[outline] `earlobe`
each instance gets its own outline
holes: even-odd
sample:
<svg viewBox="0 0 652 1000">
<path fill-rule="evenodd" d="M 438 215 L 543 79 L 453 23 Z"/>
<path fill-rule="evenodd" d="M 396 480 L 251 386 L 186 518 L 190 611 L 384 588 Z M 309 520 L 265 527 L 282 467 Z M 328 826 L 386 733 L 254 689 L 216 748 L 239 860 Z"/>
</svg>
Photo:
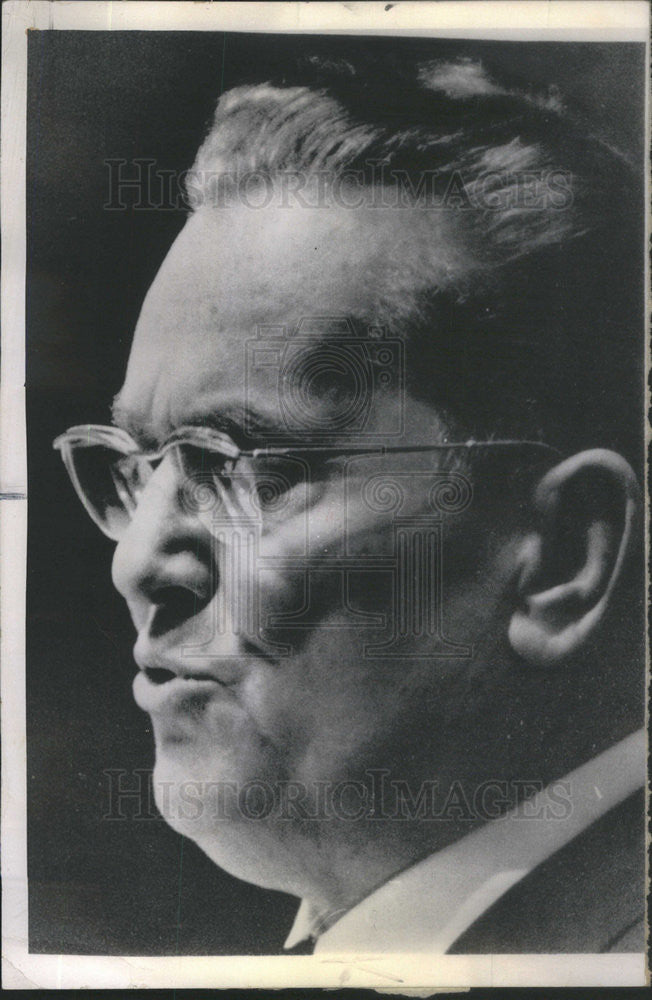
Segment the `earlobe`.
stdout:
<svg viewBox="0 0 652 1000">
<path fill-rule="evenodd" d="M 523 540 L 518 557 L 518 590 L 519 604 L 510 621 L 508 636 L 512 649 L 525 661 L 540 666 L 554 665 L 572 656 L 595 634 L 603 620 L 634 544 L 640 504 L 640 492 L 634 472 L 624 458 L 611 451 L 598 449 L 579 453 L 560 463 L 543 477 L 535 491 L 534 505 L 538 518 L 537 527 Z"/>
</svg>

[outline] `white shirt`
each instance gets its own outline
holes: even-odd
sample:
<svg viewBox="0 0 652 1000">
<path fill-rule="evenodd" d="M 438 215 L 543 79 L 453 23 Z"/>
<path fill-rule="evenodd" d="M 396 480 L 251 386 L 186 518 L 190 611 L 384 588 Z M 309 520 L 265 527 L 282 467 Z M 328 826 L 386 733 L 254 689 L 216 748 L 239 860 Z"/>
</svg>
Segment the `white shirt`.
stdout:
<svg viewBox="0 0 652 1000">
<path fill-rule="evenodd" d="M 414 952 L 445 953 L 457 938 L 519 880 L 645 783 L 646 735 L 643 728 L 567 775 L 571 808 L 563 819 L 550 808 L 548 788 L 505 814 L 402 872 L 343 914 L 318 912 L 307 899 L 302 902 L 285 947 L 290 948 L 309 937 L 317 938 L 315 952 Z"/>
</svg>

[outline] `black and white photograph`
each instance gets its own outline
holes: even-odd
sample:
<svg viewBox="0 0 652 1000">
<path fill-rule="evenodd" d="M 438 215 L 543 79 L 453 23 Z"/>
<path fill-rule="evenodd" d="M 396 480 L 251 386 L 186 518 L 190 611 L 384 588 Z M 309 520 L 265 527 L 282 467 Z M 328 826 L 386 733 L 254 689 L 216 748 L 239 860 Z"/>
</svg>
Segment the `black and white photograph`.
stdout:
<svg viewBox="0 0 652 1000">
<path fill-rule="evenodd" d="M 646 276 L 648 47 L 646 4 L 531 4 L 512 4 L 406 4 L 8 3 L 4 9 L 2 208 L 3 821 L 6 984 L 18 988 L 265 987 L 634 986 L 646 983 Z M 546 26 L 531 11 L 554 7 Z"/>
</svg>

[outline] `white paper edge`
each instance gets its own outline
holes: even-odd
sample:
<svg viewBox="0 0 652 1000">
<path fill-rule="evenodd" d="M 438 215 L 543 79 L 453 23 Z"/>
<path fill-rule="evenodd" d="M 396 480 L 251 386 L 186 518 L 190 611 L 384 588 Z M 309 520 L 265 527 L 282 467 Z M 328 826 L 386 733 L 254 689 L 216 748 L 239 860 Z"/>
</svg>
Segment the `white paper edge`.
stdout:
<svg viewBox="0 0 652 1000">
<path fill-rule="evenodd" d="M 1 219 L 3 252 L 1 281 L 2 365 L 0 392 L 2 431 L 0 458 L 0 551 L 1 677 L 2 766 L 3 988 L 57 988 L 366 987 L 400 990 L 404 987 L 533 986 L 639 986 L 649 981 L 643 954 L 434 956 L 420 955 L 268 957 L 130 957 L 29 955 L 27 951 L 26 772 L 25 737 L 25 599 L 27 514 L 24 387 L 25 173 L 27 29 L 114 30 L 205 30 L 391 34 L 516 40 L 649 41 L 649 5 L 643 0 L 526 0 L 397 3 L 388 10 L 385 3 L 251 3 L 59 2 L 11 0 L 3 6 L 2 81 Z"/>
</svg>

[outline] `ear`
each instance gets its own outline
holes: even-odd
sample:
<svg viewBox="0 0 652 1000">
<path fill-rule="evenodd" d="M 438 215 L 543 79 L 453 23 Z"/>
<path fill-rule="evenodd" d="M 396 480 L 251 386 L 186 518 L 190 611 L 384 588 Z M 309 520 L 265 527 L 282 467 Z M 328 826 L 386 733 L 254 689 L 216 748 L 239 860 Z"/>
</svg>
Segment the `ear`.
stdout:
<svg viewBox="0 0 652 1000">
<path fill-rule="evenodd" d="M 573 655 L 595 634 L 603 619 L 628 557 L 636 543 L 637 523 L 640 508 L 639 489 L 634 472 L 624 458 L 608 450 L 592 450 L 579 453 L 559 464 L 545 475 L 536 488 L 534 502 L 538 523 L 536 529 L 525 538 L 518 554 L 518 593 L 520 605 L 511 618 L 508 635 L 512 648 L 524 661 L 541 666 L 556 664 Z"/>
</svg>

